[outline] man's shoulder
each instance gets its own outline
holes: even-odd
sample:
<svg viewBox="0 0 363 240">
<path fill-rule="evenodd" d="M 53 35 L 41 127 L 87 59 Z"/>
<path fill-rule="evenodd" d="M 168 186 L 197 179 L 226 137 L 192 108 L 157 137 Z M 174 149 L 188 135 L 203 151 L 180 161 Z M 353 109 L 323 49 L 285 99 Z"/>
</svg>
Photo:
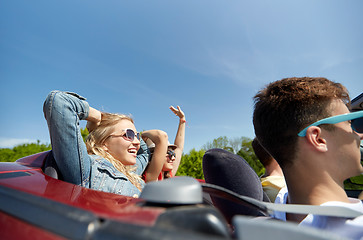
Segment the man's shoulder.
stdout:
<svg viewBox="0 0 363 240">
<path fill-rule="evenodd" d="M 362 215 L 355 218 L 333 217 L 326 216 L 322 216 L 310 214 L 299 224 L 302 226 L 308 226 L 326 230 L 330 231 L 342 236 L 347 237 L 354 239 L 359 239 L 363 237 L 363 206 L 362 202 L 358 199 L 349 198 L 350 203 L 341 202 L 335 201 L 327 202 L 320 205 L 323 206 L 335 206 L 348 208 L 357 211 L 362 212 Z"/>
</svg>

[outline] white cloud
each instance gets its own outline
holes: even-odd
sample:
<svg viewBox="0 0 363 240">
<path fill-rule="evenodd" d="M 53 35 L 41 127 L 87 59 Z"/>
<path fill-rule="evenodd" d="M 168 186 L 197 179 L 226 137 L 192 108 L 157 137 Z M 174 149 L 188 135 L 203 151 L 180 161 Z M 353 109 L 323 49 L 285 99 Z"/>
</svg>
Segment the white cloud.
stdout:
<svg viewBox="0 0 363 240">
<path fill-rule="evenodd" d="M 32 143 L 36 143 L 37 141 L 38 140 L 30 139 L 26 139 L 8 138 L 0 138 L 0 148 L 12 148 L 16 146 L 21 144 Z"/>
</svg>

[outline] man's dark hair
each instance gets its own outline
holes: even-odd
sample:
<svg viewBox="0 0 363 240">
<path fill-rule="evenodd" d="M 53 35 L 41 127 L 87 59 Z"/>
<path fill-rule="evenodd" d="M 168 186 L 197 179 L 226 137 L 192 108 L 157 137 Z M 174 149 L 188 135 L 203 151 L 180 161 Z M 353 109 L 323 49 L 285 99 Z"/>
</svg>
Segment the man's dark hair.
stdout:
<svg viewBox="0 0 363 240">
<path fill-rule="evenodd" d="M 265 167 L 270 164 L 273 159 L 273 157 L 262 147 L 257 139 L 258 138 L 254 138 L 252 142 L 252 147 L 255 153 L 255 154 L 259 160 Z"/>
<path fill-rule="evenodd" d="M 296 152 L 297 135 L 301 130 L 317 120 L 331 116 L 331 111 L 328 107 L 333 99 L 340 99 L 345 103 L 350 103 L 349 95 L 345 87 L 339 83 L 336 83 L 325 78 L 315 78 L 307 77 L 295 78 L 286 78 L 269 84 L 255 95 L 254 100 L 255 103 L 253 117 L 253 122 L 256 136 L 261 144 L 278 162 L 282 168 L 292 163 Z M 326 128 L 333 128 L 331 125 Z"/>
</svg>

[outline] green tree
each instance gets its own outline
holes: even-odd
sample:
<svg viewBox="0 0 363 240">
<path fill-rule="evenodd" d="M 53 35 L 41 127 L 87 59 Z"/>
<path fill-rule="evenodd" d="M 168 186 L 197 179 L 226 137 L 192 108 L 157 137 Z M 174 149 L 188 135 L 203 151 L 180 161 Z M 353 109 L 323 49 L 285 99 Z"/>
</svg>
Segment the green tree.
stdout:
<svg viewBox="0 0 363 240">
<path fill-rule="evenodd" d="M 3 148 L 1 149 L 0 150 L 0 162 L 10 162 L 14 161 L 14 156 L 15 154 L 13 150 L 9 148 Z"/>
<path fill-rule="evenodd" d="M 84 141 L 85 143 L 86 141 L 86 140 L 89 134 L 89 132 L 87 128 L 83 128 L 83 130 L 81 127 L 81 131 L 80 129 L 82 137 Z"/>
<path fill-rule="evenodd" d="M 242 137 L 242 147 L 238 152 L 237 154 L 246 160 L 248 163 L 254 170 L 258 176 L 260 176 L 264 174 L 265 170 L 262 164 L 258 159 L 254 152 L 253 148 L 252 147 L 252 140 L 248 138 L 244 137 Z"/>
<path fill-rule="evenodd" d="M 248 164 L 252 167 L 258 176 L 263 175 L 265 170 L 263 166 L 259 160 L 257 158 L 253 150 L 252 145 L 252 139 L 245 137 L 239 137 L 231 139 L 230 139 L 225 136 L 224 137 L 220 137 L 204 145 L 203 148 L 206 152 L 208 149 L 215 148 L 220 148 L 231 152 L 237 154 L 246 160 Z"/>
<path fill-rule="evenodd" d="M 184 154 L 182 157 L 180 165 L 176 174 L 176 176 L 188 176 L 193 177 L 199 179 L 204 179 L 203 169 L 202 168 L 202 164 L 203 156 L 205 152 L 205 150 L 201 150 L 197 151 L 193 149 L 188 153 L 190 154 Z"/>
<path fill-rule="evenodd" d="M 31 143 L 18 145 L 11 149 L 8 148 L 0 149 L 0 162 L 11 162 L 15 161 L 20 158 L 44 151 L 50 150 L 51 148 L 50 144 L 40 144 L 40 142 L 38 139 L 37 143 Z"/>
<path fill-rule="evenodd" d="M 241 148 L 244 137 L 238 137 L 231 139 L 225 136 L 222 137 L 218 137 L 218 138 L 206 143 L 202 148 L 203 149 L 206 151 L 209 149 L 216 148 L 220 148 L 231 152 L 236 154 Z"/>
<path fill-rule="evenodd" d="M 242 144 L 244 137 L 235 137 L 237 138 L 229 139 L 229 144 L 233 150 L 233 154 L 234 152 L 235 154 L 239 151 L 242 146 Z"/>
<path fill-rule="evenodd" d="M 358 175 L 360 176 L 353 177 L 349 179 L 345 180 L 344 184 L 344 188 L 347 190 L 363 190 L 363 175 Z"/>
<path fill-rule="evenodd" d="M 40 142 L 38 139 L 37 143 L 31 143 L 18 145 L 11 149 L 9 148 L 4 148 L 0 149 L 0 162 L 11 162 L 15 161 L 20 158 L 31 155 L 41 152 L 49 150 L 51 150 L 51 145 L 49 144 L 40 144 Z M 84 128 L 82 129 L 81 130 L 81 134 L 84 141 L 86 141 L 86 139 L 89 133 L 87 129 L 88 128 Z"/>
<path fill-rule="evenodd" d="M 212 140 L 212 142 L 208 142 L 201 148 L 205 150 L 206 150 L 214 148 L 219 148 L 223 149 L 228 150 L 230 151 L 231 149 L 229 145 L 229 141 L 227 137 L 225 136 L 221 137 L 217 137 L 219 138 Z"/>
</svg>

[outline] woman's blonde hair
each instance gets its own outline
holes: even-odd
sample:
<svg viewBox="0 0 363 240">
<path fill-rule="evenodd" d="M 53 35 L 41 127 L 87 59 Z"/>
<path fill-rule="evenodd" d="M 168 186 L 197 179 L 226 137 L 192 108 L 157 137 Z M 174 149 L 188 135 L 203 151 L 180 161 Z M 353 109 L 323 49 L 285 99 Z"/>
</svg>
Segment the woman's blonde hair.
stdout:
<svg viewBox="0 0 363 240">
<path fill-rule="evenodd" d="M 103 148 L 105 140 L 112 134 L 114 130 L 113 127 L 122 120 L 127 120 L 134 123 L 133 119 L 129 116 L 122 114 L 106 113 L 102 113 L 102 119 L 98 127 L 90 132 L 87 138 L 86 143 L 88 154 L 101 156 L 111 162 L 114 167 L 125 175 L 133 185 L 135 185 L 141 192 L 142 186 L 141 182 L 143 181 L 139 175 L 135 173 L 136 166 L 132 165 L 126 165 L 122 164 L 119 160 L 117 160 Z"/>
</svg>

